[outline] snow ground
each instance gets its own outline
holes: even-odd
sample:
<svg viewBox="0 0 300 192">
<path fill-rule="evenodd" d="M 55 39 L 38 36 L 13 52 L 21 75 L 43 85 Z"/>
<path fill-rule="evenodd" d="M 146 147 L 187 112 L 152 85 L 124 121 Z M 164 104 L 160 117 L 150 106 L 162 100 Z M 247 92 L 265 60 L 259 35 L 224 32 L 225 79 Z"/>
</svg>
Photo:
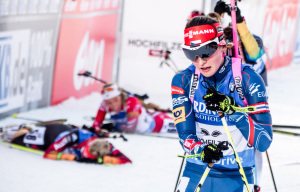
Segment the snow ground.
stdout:
<svg viewBox="0 0 300 192">
<path fill-rule="evenodd" d="M 133 164 L 114 166 L 105 166 L 63 161 L 44 160 L 40 155 L 9 148 L 0 144 L 0 192 L 54 192 L 52 191 L 77 192 L 88 191 L 115 192 L 119 191 L 130 192 L 140 191 L 147 192 L 159 192 L 174 191 L 175 184 L 179 170 L 181 159 L 176 156 L 183 153 L 178 141 L 179 140 L 126 134 L 129 142 L 125 142 L 120 139 L 110 139 L 111 144 L 112 143 L 133 161 Z M 299 90 L 300 65 L 291 65 L 291 66 L 271 71 L 268 73 L 270 91 L 269 98 L 270 107 L 274 124 L 293 125 L 300 125 L 298 108 L 300 107 Z M 274 133 L 274 140 L 268 152 L 279 192 L 287 192 L 300 191 L 300 154 L 297 146 L 300 146 L 300 137 L 284 135 L 278 133 Z M 71 98 L 59 105 L 35 110 L 19 114 L 20 117 L 24 117 L 35 118 L 41 120 L 50 120 L 54 119 L 67 118 L 69 123 L 80 125 L 84 124 L 91 125 L 92 121 L 82 118 L 87 117 L 94 116 L 101 101 L 101 96 L 97 93 L 94 93 L 84 98 L 78 100 Z M 261 186 L 263 192 L 270 192 L 275 191 L 273 185 L 265 154 L 264 159 Z M 17 124 L 27 122 L 20 119 L 7 118 L 0 121 L 0 126 L 11 124 Z M 161 102 L 165 102 L 162 98 Z"/>
</svg>

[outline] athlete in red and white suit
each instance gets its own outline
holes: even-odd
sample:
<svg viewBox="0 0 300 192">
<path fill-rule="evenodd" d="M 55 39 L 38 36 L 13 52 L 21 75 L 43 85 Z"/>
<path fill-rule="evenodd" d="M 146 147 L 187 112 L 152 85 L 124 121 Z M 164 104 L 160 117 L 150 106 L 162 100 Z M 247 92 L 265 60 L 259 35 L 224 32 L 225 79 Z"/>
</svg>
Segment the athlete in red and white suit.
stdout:
<svg viewBox="0 0 300 192">
<path fill-rule="evenodd" d="M 122 94 L 120 90 L 116 84 L 106 84 L 101 93 L 104 100 L 101 105 L 99 109 L 93 124 L 92 127 L 94 127 L 96 132 L 101 130 L 101 126 L 105 118 L 106 114 L 110 114 L 110 120 L 113 122 L 115 131 L 135 132 L 144 134 L 154 132 L 164 133 L 177 132 L 173 122 L 172 118 L 168 116 L 165 112 L 156 111 L 152 113 L 148 113 L 142 105 L 137 98 L 131 95 L 126 95 Z"/>
</svg>

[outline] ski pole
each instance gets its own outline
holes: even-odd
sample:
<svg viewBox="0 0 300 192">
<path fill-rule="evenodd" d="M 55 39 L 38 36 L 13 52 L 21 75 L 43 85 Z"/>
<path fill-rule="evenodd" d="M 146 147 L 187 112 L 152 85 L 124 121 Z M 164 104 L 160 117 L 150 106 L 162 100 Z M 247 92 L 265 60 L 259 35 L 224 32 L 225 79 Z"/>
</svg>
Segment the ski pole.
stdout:
<svg viewBox="0 0 300 192">
<path fill-rule="evenodd" d="M 277 133 L 284 134 L 292 136 L 300 136 L 300 133 L 296 133 L 287 131 L 277 130 L 273 129 L 273 132 Z"/>
<path fill-rule="evenodd" d="M 13 114 L 13 118 L 21 119 L 25 120 L 34 121 L 37 123 L 33 123 L 37 126 L 43 126 L 49 124 L 56 123 L 61 124 L 67 121 L 67 119 L 59 119 L 47 121 L 42 121 L 37 119 L 25 117 L 21 117 L 17 115 L 19 114 Z"/>
<path fill-rule="evenodd" d="M 181 174 L 182 169 L 185 159 L 185 157 L 184 157 L 183 157 L 180 168 L 177 179 L 175 187 L 174 192 L 176 192 L 177 185 Z M 186 155 L 186 152 L 184 152 L 184 156 Z"/>
<path fill-rule="evenodd" d="M 246 176 L 243 168 L 238 155 L 236 151 L 236 149 L 231 135 L 228 129 L 228 126 L 223 112 L 218 112 L 219 117 L 220 117 L 224 128 L 228 138 L 228 141 L 231 146 L 232 151 L 234 155 L 236 162 L 238 166 L 239 171 L 244 184 L 245 185 L 248 192 L 251 192 Z"/>
<path fill-rule="evenodd" d="M 44 151 L 39 150 L 30 148 L 28 148 L 24 146 L 19 145 L 5 142 L 2 142 L 0 143 L 9 147 L 25 151 L 34 153 L 42 155 L 44 154 Z"/>
<path fill-rule="evenodd" d="M 266 154 L 269 166 L 271 174 L 274 187 L 275 188 L 275 192 L 277 192 L 276 182 L 275 181 L 272 169 L 268 154 L 267 150 L 266 153 Z"/>
<path fill-rule="evenodd" d="M 26 120 L 38 122 L 42 122 L 42 121 L 37 119 L 25 117 L 21 117 L 17 115 L 19 114 L 16 114 L 16 113 L 11 116 L 14 118 Z"/>
<path fill-rule="evenodd" d="M 214 164 L 215 163 L 208 163 L 208 164 L 198 184 L 194 192 L 199 192 L 205 180 Z M 182 155 L 178 155 L 178 157 L 189 158 L 193 158 L 201 156 L 201 154 L 197 154 L 193 155 L 187 155 L 189 156 Z"/>
<path fill-rule="evenodd" d="M 209 163 L 206 168 L 197 186 L 197 187 L 194 192 L 199 192 L 205 180 L 214 164 L 215 163 Z"/>
</svg>

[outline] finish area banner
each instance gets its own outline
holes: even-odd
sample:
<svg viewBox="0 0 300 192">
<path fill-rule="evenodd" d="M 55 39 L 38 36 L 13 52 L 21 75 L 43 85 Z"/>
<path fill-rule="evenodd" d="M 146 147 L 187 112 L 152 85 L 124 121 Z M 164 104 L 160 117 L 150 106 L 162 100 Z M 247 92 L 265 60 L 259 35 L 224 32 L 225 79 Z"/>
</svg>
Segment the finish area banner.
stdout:
<svg viewBox="0 0 300 192">
<path fill-rule="evenodd" d="M 109 82 L 111 80 L 115 49 L 118 22 L 119 8 L 119 0 L 77 0 L 79 1 L 66 0 L 64 6 L 59 36 L 56 60 L 54 75 L 52 97 L 52 105 L 57 104 L 70 97 L 74 97 L 79 98 L 88 94 L 94 91 L 99 91 L 103 84 L 98 82 L 93 79 L 81 76 L 77 74 L 84 71 L 89 71 L 96 77 Z"/>
<path fill-rule="evenodd" d="M 268 3 L 266 12 L 264 28 L 263 32 L 263 36 L 264 44 L 271 59 L 272 64 L 273 68 L 278 68 L 284 66 L 290 65 L 293 58 L 294 45 L 297 27 L 298 5 L 298 0 L 268 0 Z M 269 63 L 265 65 L 269 68 Z"/>
<path fill-rule="evenodd" d="M 61 0 L 38 0 L 32 1 L 0 0 L 0 118 L 13 114 L 50 105 L 55 54 L 56 51 L 60 17 L 63 4 Z"/>
</svg>

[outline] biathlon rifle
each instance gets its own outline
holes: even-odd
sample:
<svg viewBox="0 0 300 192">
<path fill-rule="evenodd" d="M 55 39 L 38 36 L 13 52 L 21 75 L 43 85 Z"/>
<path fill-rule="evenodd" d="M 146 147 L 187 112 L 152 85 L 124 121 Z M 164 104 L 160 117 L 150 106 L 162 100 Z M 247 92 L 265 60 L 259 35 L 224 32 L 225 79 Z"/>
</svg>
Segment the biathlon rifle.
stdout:
<svg viewBox="0 0 300 192">
<path fill-rule="evenodd" d="M 91 72 L 87 71 L 80 73 L 78 73 L 78 76 L 82 76 L 91 78 L 96 80 L 104 84 L 107 84 L 107 81 L 105 81 L 92 75 Z M 150 97 L 146 94 L 142 95 L 137 94 L 133 94 L 133 95 L 139 99 L 144 100 L 148 99 Z M 122 90 L 128 94 L 132 94 L 133 93 L 131 93 L 128 91 L 122 88 Z"/>
</svg>

